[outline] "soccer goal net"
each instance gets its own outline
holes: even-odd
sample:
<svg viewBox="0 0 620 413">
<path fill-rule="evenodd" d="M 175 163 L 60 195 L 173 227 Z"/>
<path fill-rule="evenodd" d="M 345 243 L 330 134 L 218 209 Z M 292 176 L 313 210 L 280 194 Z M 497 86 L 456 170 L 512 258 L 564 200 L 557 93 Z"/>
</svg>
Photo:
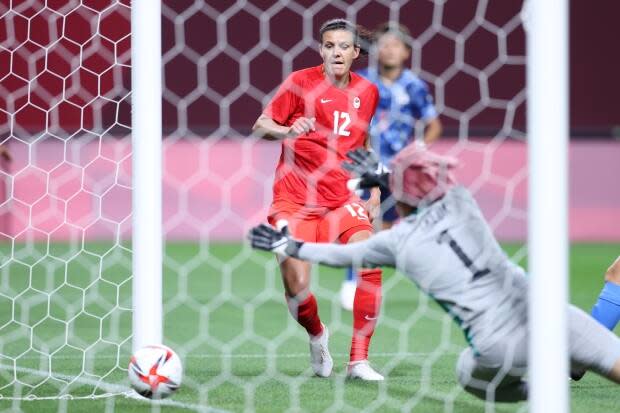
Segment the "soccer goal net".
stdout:
<svg viewBox="0 0 620 413">
<path fill-rule="evenodd" d="M 404 24 L 412 34 L 411 55 L 405 64 L 429 85 L 444 133 L 433 148 L 458 157 L 462 165 L 456 175 L 477 197 L 489 222 L 513 259 L 523 259 L 526 234 L 525 43 L 521 0 L 349 1 L 162 1 L 163 125 L 163 341 L 180 355 L 185 369 L 183 388 L 170 400 L 154 404 L 149 408 L 212 409 L 231 411 L 461 411 L 460 404 L 475 411 L 494 411 L 494 404 L 478 401 L 462 391 L 455 378 L 454 364 L 466 340 L 447 314 L 395 271 L 384 271 L 382 308 L 369 356 L 374 367 L 389 379 L 379 384 L 352 383 L 344 380 L 352 327 L 352 313 L 341 308 L 339 291 L 345 272 L 324 267 L 313 267 L 311 289 L 317 298 L 321 317 L 330 330 L 335 369 L 330 379 L 316 379 L 310 370 L 307 334 L 288 313 L 277 262 L 271 255 L 255 252 L 243 241 L 249 228 L 266 220 L 280 145 L 251 136 L 252 125 L 285 77 L 293 70 L 319 65 L 318 28 L 326 20 L 341 16 L 371 29 L 390 20 Z M 11 159 L 2 159 L 0 178 L 0 408 L 28 411 L 59 410 L 127 411 L 147 402 L 129 398 L 127 372 L 132 336 L 132 215 L 145 213 L 132 208 L 131 81 L 131 1 L 125 0 L 13 0 L 0 3 L 0 143 Z M 372 64 L 372 58 L 355 62 L 354 70 Z M 419 123 L 415 133 L 421 138 L 425 126 Z M 500 412 L 525 410 L 519 406 Z"/>
</svg>

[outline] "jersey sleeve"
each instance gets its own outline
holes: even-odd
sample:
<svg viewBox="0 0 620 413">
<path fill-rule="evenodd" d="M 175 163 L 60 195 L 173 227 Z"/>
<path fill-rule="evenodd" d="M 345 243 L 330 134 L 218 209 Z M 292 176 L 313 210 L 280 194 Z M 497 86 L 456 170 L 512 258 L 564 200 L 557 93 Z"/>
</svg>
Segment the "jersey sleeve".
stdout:
<svg viewBox="0 0 620 413">
<path fill-rule="evenodd" d="M 434 101 L 432 96 L 426 83 L 420 80 L 411 84 L 408 89 L 410 99 L 414 109 L 413 113 L 416 118 L 427 121 L 436 118 L 438 115 L 434 105 Z"/>
<path fill-rule="evenodd" d="M 373 89 L 372 87 L 373 92 L 372 93 L 373 97 L 372 112 L 372 116 L 370 117 L 373 117 L 376 112 L 379 100 L 379 92 L 377 86 L 373 84 Z"/>
<path fill-rule="evenodd" d="M 293 73 L 287 77 L 271 100 L 264 109 L 263 114 L 284 126 L 300 104 L 302 92 L 302 88 L 295 79 L 295 74 Z"/>
<path fill-rule="evenodd" d="M 346 267 L 351 266 L 367 268 L 382 266 L 395 266 L 395 256 L 391 247 L 390 238 L 391 230 L 386 230 L 374 235 L 370 238 L 364 241 L 344 245 L 324 243 L 304 243 L 300 249 L 298 254 L 299 258 L 308 261 L 323 264 L 334 267 Z"/>
</svg>

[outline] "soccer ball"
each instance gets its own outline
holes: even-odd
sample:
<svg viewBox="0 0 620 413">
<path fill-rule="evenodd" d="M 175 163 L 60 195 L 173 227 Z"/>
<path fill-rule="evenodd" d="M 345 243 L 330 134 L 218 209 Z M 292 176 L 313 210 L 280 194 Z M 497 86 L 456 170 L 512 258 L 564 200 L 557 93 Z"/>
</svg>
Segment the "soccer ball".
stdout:
<svg viewBox="0 0 620 413">
<path fill-rule="evenodd" d="M 171 349 L 162 345 L 149 345 L 140 349 L 132 355 L 128 368 L 128 375 L 132 388 L 139 394 L 144 397 L 152 399 L 162 399 L 171 396 L 180 386 L 182 378 L 182 364 L 180 359 L 176 353 Z"/>
</svg>

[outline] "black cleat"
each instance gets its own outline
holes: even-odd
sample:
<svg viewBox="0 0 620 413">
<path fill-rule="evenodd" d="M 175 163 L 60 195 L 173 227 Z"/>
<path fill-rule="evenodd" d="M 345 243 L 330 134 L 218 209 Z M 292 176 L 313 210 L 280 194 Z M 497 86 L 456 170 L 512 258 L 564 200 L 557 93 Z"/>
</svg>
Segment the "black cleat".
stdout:
<svg viewBox="0 0 620 413">
<path fill-rule="evenodd" d="M 570 376 L 571 380 L 576 381 L 578 381 L 582 379 L 586 372 L 585 370 L 581 370 L 573 371 L 571 369 Z"/>
</svg>

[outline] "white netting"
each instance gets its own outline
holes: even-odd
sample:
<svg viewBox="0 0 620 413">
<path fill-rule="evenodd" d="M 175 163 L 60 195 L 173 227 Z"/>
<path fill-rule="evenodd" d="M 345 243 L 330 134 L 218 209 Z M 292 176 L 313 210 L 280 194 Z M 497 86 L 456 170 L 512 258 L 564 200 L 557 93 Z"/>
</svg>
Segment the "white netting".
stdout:
<svg viewBox="0 0 620 413">
<path fill-rule="evenodd" d="M 371 28 L 390 19 L 406 24 L 414 38 L 411 66 L 430 85 L 448 137 L 437 148 L 459 156 L 465 164 L 459 176 L 479 198 L 488 218 L 503 240 L 524 240 L 525 205 L 524 88 L 524 39 L 519 0 L 384 1 L 227 1 L 217 2 L 166 0 L 162 4 L 164 88 L 164 229 L 167 244 L 164 265 L 164 341 L 179 353 L 187 370 L 183 388 L 169 405 L 194 409 L 205 407 L 236 411 L 371 410 L 461 411 L 460 405 L 479 410 L 482 405 L 460 391 L 453 373 L 455 356 L 463 346 L 463 338 L 443 312 L 404 280 L 388 272 L 384 282 L 384 307 L 371 349 L 371 361 L 389 379 L 378 386 L 360 386 L 343 381 L 351 330 L 351 314 L 340 309 L 337 294 L 343 273 L 324 269 L 313 271 L 312 289 L 318 299 L 322 319 L 330 326 L 336 368 L 333 379 L 319 381 L 310 374 L 305 333 L 287 313 L 276 261 L 241 244 L 247 228 L 265 219 L 271 196 L 272 177 L 279 151 L 278 145 L 249 138 L 249 128 L 284 77 L 292 70 L 318 65 L 317 32 L 322 21 L 343 16 Z M 129 1 L 95 0 L 13 1 L 0 5 L 0 141 L 14 157 L 2 172 L 5 192 L 0 202 L 0 407 L 37 410 L 48 402 L 61 411 L 71 410 L 70 398 L 92 398 L 83 408 L 124 411 L 139 402 L 111 396 L 126 392 L 126 367 L 131 346 L 131 190 Z"/>
</svg>

